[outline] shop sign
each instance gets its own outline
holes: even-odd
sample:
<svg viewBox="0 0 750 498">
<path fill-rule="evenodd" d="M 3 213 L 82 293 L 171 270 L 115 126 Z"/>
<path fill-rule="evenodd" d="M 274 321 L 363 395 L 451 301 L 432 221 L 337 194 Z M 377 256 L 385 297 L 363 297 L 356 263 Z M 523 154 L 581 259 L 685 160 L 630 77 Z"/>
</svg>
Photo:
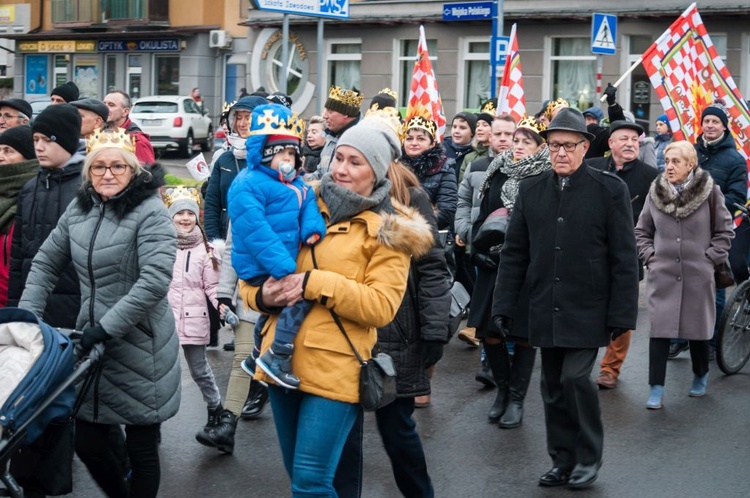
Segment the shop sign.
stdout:
<svg viewBox="0 0 750 498">
<path fill-rule="evenodd" d="M 98 42 L 97 47 L 99 52 L 132 52 L 136 51 L 151 52 L 171 52 L 180 50 L 180 44 L 178 39 L 149 39 L 145 40 L 102 40 Z"/>
<path fill-rule="evenodd" d="M 92 52 L 96 52 L 96 42 L 92 40 L 44 40 L 42 41 L 23 41 L 17 42 L 17 48 L 19 52 L 30 53 L 67 53 Z"/>
</svg>

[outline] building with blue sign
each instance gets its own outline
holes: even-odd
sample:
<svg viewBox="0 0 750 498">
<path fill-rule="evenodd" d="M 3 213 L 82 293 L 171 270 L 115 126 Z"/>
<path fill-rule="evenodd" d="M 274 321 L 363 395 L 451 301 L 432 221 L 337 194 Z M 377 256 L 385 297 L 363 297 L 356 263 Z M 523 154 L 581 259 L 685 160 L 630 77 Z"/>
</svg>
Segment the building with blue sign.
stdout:
<svg viewBox="0 0 750 498">
<path fill-rule="evenodd" d="M 317 107 L 317 60 L 320 55 L 324 62 L 321 77 L 324 93 L 331 83 L 363 91 L 366 104 L 381 88 L 390 87 L 398 92 L 400 105 L 406 105 L 420 24 L 424 25 L 429 49 L 446 112 L 449 117 L 463 109 L 475 109 L 490 95 L 490 71 L 491 1 L 377 0 L 351 0 L 349 21 L 326 20 L 323 53 L 317 54 L 316 37 L 317 18 L 291 16 L 292 62 L 286 79 L 295 99 L 295 110 L 311 116 Z M 689 2 L 636 0 L 614 4 L 593 0 L 506 1 L 504 15 L 505 35 L 509 34 L 511 24 L 516 22 L 524 77 L 527 109 L 536 113 L 545 99 L 563 97 L 582 110 L 591 106 L 596 98 L 597 56 L 603 61 L 603 85 L 615 81 L 682 12 Z M 750 97 L 750 28 L 746 28 L 750 13 L 736 2 L 708 0 L 700 3 L 699 9 L 714 43 L 744 95 Z M 251 9 L 243 24 L 249 27 L 248 90 L 262 86 L 273 90 L 282 72 L 271 69 L 279 66 L 281 14 Z M 638 68 L 621 86 L 618 99 L 647 124 L 663 112 L 642 68 Z M 606 26 L 595 33 L 597 45 L 615 51 L 614 55 L 598 56 L 592 52 L 592 20 L 594 12 L 617 16 L 615 27 L 609 17 Z"/>
</svg>

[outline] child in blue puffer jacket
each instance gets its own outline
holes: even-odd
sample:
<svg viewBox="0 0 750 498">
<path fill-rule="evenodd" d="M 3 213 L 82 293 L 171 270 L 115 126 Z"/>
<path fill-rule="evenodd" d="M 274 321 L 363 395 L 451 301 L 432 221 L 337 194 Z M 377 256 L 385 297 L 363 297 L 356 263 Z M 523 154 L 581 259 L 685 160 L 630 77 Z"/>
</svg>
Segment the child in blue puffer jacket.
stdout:
<svg viewBox="0 0 750 498">
<path fill-rule="evenodd" d="M 301 242 L 311 245 L 317 243 L 325 234 L 326 226 L 317 206 L 314 191 L 297 175 L 300 168 L 300 143 L 304 128 L 303 121 L 294 117 L 289 109 L 281 105 L 271 104 L 256 107 L 252 112 L 249 136 L 246 142 L 247 168 L 240 173 L 229 189 L 228 208 L 233 240 L 231 260 L 239 278 L 255 286 L 259 286 L 270 277 L 279 280 L 296 272 L 296 260 Z M 263 314 L 255 325 L 255 350 L 242 363 L 243 370 L 254 376 L 256 364 L 280 386 L 291 389 L 299 388 L 299 380 L 291 371 L 291 358 L 294 338 L 312 305 L 310 301 L 302 300 L 281 311 L 272 348 L 259 357 L 260 334 L 269 316 Z"/>
</svg>

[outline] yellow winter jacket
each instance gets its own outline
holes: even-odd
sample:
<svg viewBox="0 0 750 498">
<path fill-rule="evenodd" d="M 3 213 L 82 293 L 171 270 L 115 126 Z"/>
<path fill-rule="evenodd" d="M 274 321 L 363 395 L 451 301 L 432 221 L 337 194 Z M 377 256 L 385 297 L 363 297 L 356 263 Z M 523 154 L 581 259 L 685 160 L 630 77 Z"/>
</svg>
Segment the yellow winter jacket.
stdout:
<svg viewBox="0 0 750 498">
<path fill-rule="evenodd" d="M 400 305 L 406 288 L 411 255 L 418 256 L 427 252 L 434 241 L 429 225 L 419 213 L 392 201 L 398 210 L 394 213 L 375 213 L 367 210 L 346 221 L 328 226 L 326 236 L 314 247 L 318 269 L 314 269 L 310 246 L 303 246 L 297 259 L 297 272 L 310 272 L 304 291 L 304 298 L 316 302 L 303 322 L 295 339 L 292 360 L 292 371 L 300 380 L 301 391 L 344 402 L 359 403 L 359 364 L 350 346 L 332 318 L 329 309 L 333 309 L 338 315 L 349 337 L 363 359 L 368 360 L 378 338 L 376 328 L 391 323 Z M 261 354 L 272 345 L 278 316 L 271 315 L 262 332 Z M 256 298 L 258 289 L 241 280 L 239 291 L 240 296 L 249 307 L 257 310 Z M 318 206 L 325 219 L 329 220 L 329 211 L 322 199 L 318 198 Z M 258 368 L 255 379 L 274 383 Z"/>
</svg>

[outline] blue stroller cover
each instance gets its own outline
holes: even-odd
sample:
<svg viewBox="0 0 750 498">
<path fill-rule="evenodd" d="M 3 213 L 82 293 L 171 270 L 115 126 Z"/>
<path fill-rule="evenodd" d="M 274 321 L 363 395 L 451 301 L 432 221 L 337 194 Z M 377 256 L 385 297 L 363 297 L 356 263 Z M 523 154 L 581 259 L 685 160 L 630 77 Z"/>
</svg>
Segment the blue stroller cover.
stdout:
<svg viewBox="0 0 750 498">
<path fill-rule="evenodd" d="M 73 374 L 75 361 L 73 344 L 67 336 L 38 319 L 32 312 L 17 308 L 2 308 L 0 312 L 0 325 L 16 322 L 38 325 L 41 331 L 44 345 L 42 352 L 31 368 L 18 384 L 0 409 L 0 424 L 3 428 L 3 439 L 12 438 L 16 430 L 29 420 L 36 410 L 55 389 Z M 26 428 L 26 433 L 23 444 L 29 444 L 39 437 L 49 423 L 54 420 L 62 420 L 72 415 L 76 397 L 75 386 L 71 385 L 37 417 Z"/>
</svg>

